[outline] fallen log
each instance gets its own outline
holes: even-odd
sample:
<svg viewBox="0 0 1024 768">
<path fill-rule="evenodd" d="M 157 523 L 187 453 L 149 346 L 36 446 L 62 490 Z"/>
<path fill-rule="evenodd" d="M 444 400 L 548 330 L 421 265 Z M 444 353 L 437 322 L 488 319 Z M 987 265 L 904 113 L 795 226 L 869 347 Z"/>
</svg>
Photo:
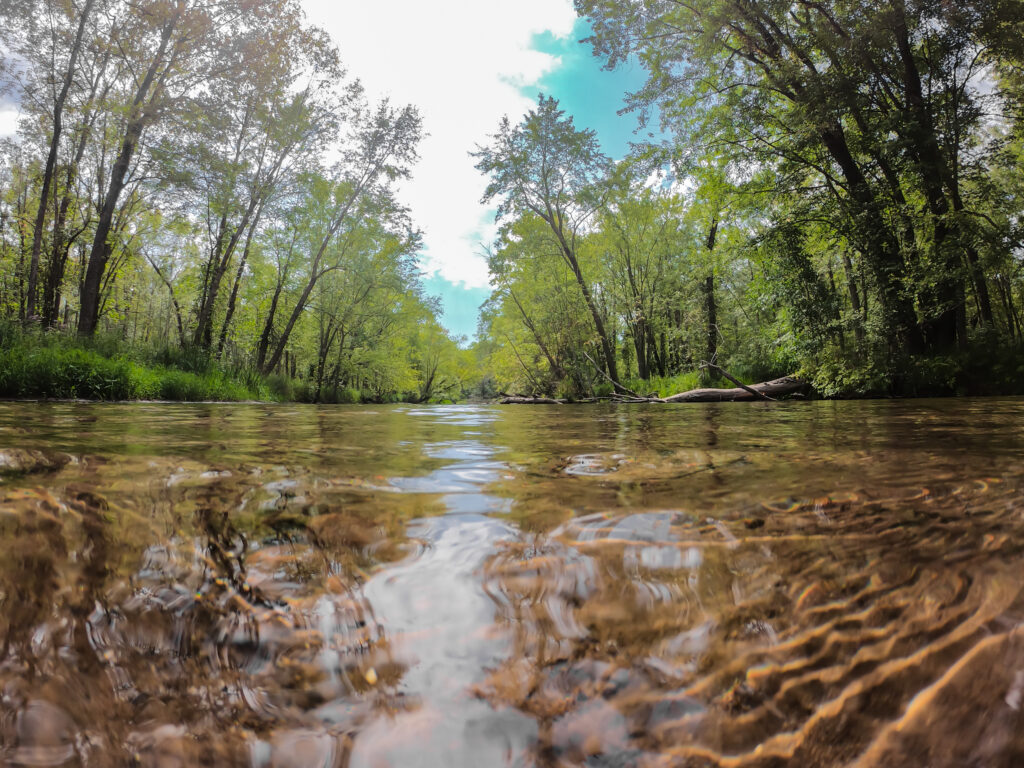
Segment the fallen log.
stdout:
<svg viewBox="0 0 1024 768">
<path fill-rule="evenodd" d="M 677 394 L 664 398 L 620 395 L 616 394 L 606 398 L 596 398 L 574 401 L 576 403 L 590 403 L 602 400 L 626 404 L 633 403 L 685 403 L 708 402 L 726 402 L 760 400 L 768 401 L 806 391 L 808 387 L 808 383 L 792 377 L 784 377 L 772 381 L 729 389 L 713 388 L 700 388 Z M 540 397 L 515 395 L 502 398 L 498 404 L 555 405 L 568 404 L 569 400 Z"/>
<path fill-rule="evenodd" d="M 747 385 L 714 363 L 706 363 L 703 367 L 714 371 L 729 381 L 752 395 L 756 399 L 762 399 L 768 401 L 774 401 L 774 398 Z"/>
<path fill-rule="evenodd" d="M 771 381 L 752 385 L 748 387 L 739 387 L 730 389 L 700 388 L 677 394 L 664 398 L 661 402 L 673 403 L 686 402 L 717 402 L 748 401 L 757 399 L 772 398 L 795 394 L 806 390 L 808 386 L 806 382 L 790 377 L 785 377 Z"/>
<path fill-rule="evenodd" d="M 554 405 L 559 405 L 564 404 L 568 401 L 544 397 L 508 396 L 499 400 L 499 404 L 522 404 L 533 405 L 537 404 Z"/>
</svg>

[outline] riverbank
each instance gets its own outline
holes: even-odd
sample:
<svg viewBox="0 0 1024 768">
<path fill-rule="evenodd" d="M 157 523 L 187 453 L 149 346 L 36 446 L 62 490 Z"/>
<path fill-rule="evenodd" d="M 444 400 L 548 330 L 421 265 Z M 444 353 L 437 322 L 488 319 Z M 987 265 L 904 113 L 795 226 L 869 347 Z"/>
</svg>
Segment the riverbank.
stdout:
<svg viewBox="0 0 1024 768">
<path fill-rule="evenodd" d="M 27 331 L 12 324 L 0 324 L 0 399 L 129 402 L 257 402 L 347 404 L 423 403 L 417 392 L 393 392 L 383 388 L 360 389 L 346 385 L 317 387 L 300 369 L 295 377 L 276 373 L 262 376 L 243 360 L 218 359 L 197 349 L 133 344 L 113 335 L 85 339 L 53 332 Z M 626 378 L 617 394 L 610 380 L 599 382 L 586 394 L 557 391 L 521 391 L 496 387 L 494 377 L 484 372 L 466 376 L 456 401 L 494 402 L 581 403 L 609 400 L 629 402 L 684 402 L 700 400 L 757 399 L 749 387 L 769 386 L 768 398 L 789 397 L 793 392 L 773 390 L 769 385 L 798 378 L 800 385 L 793 389 L 805 398 L 854 399 L 1024 395 L 1024 347 L 980 346 L 943 357 L 907 358 L 886 368 L 880 365 L 842 371 L 823 362 L 816 367 L 802 369 L 787 377 L 785 370 L 750 367 L 740 362 L 728 372 L 714 365 L 708 370 L 647 379 Z"/>
<path fill-rule="evenodd" d="M 16 399 L 51 399 L 129 401 L 148 400 L 183 401 L 222 401 L 231 402 L 274 399 L 262 382 L 245 380 L 215 366 L 198 373 L 162 365 L 147 364 L 123 355 L 108 357 L 94 350 L 61 346 L 45 346 L 29 347 L 21 345 L 0 350 L 0 397 Z"/>
<path fill-rule="evenodd" d="M 0 326 L 0 400 L 95 401 L 118 402 L 253 402 L 350 404 L 413 401 L 411 397 L 398 393 L 367 391 L 345 386 L 316 388 L 310 381 L 278 374 L 263 375 L 245 364 L 222 361 L 199 350 L 129 343 L 117 337 L 102 336 L 86 339 L 61 334 L 26 331 L 10 324 Z"/>
</svg>

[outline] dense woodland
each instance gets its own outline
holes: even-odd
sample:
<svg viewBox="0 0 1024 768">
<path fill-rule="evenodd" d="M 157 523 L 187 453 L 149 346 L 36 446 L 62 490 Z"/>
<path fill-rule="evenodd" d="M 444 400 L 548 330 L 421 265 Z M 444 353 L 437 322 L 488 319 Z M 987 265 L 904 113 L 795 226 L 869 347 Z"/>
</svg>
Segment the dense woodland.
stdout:
<svg viewBox="0 0 1024 768">
<path fill-rule="evenodd" d="M 1024 152 L 1021 113 L 1024 4 L 1017 2 L 844 2 L 737 0 L 576 0 L 577 11 L 593 23 L 592 49 L 610 68 L 634 56 L 650 73 L 645 87 L 629 96 L 629 106 L 649 128 L 629 158 L 615 162 L 603 155 L 593 133 L 579 128 L 546 97 L 519 123 L 506 121 L 475 157 L 491 181 L 487 198 L 499 202 L 503 230 L 490 255 L 496 290 L 481 320 L 489 371 L 533 390 L 578 394 L 639 377 L 664 394 L 711 362 L 753 380 L 800 372 L 824 395 L 1021 391 Z"/>
<path fill-rule="evenodd" d="M 17 348 L 23 378 L 32 374 L 32 350 L 87 350 L 140 363 L 233 375 L 253 392 L 321 401 L 402 398 L 420 401 L 504 392 L 585 397 L 620 390 L 671 393 L 710 377 L 709 362 L 750 381 L 798 373 L 824 395 L 1019 392 L 1024 388 L 1024 5 L 1016 0 L 885 2 L 722 0 L 575 0 L 594 32 L 588 43 L 607 67 L 638 60 L 649 75 L 645 86 L 627 100 L 641 127 L 630 157 L 612 158 L 548 96 L 520 120 L 506 118 L 472 154 L 502 226 L 488 253 L 494 293 L 482 310 L 477 342 L 468 349 L 440 326 L 438 305 L 422 291 L 417 261 L 422 239 L 412 217 L 395 199 L 395 185 L 414 171 L 422 126 L 415 107 L 370 103 L 323 32 L 306 24 L 297 0 L 2 0 L 3 80 L 22 104 L 20 134 L 0 147 L 0 347 Z"/>
<path fill-rule="evenodd" d="M 2 31 L 8 84 L 16 90 L 23 114 L 18 138 L 4 145 L 0 187 L 0 315 L 36 331 L 100 339 L 99 347 L 205 371 L 212 365 L 276 377 L 281 395 L 293 394 L 287 379 L 301 379 L 304 397 L 319 400 L 352 397 L 351 393 L 424 400 L 461 392 L 470 359 L 438 323 L 436 302 L 423 294 L 416 259 L 421 237 L 411 216 L 394 198 L 395 183 L 410 175 L 423 129 L 415 107 L 369 103 L 359 82 L 348 76 L 325 33 L 306 24 L 297 0 L 146 1 L 108 0 L 3 0 Z"/>
</svg>

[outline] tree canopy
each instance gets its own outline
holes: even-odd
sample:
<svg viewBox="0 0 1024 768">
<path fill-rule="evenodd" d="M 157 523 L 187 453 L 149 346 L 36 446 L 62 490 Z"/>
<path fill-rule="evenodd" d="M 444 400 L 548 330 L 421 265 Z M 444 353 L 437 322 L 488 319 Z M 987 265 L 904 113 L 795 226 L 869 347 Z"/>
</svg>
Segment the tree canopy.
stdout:
<svg viewBox="0 0 1024 768">
<path fill-rule="evenodd" d="M 1021 243 L 1019 197 L 1003 185 L 1020 166 L 1022 10 L 1016 3 L 813 2 L 779 3 L 758 0 L 576 0 L 576 8 L 595 30 L 588 42 L 607 67 L 639 61 L 648 80 L 627 102 L 641 124 L 657 120 L 661 138 L 637 142 L 632 155 L 587 176 L 588 215 L 572 240 L 595 321 L 616 348 L 624 378 L 691 374 L 716 361 L 755 377 L 801 372 L 826 393 L 947 391 L 985 389 L 983 367 L 1020 359 Z M 523 178 L 524 138 L 542 114 L 558 114 L 557 104 L 545 96 L 517 128 L 503 123 L 483 170 L 491 175 L 491 194 L 504 193 L 500 216 L 558 220 L 532 198 L 509 193 Z M 528 331 L 518 349 L 518 360 L 567 375 L 569 363 L 544 352 L 534 319 L 555 296 L 526 288 L 531 275 L 518 273 L 515 287 L 498 292 L 483 320 L 484 326 L 517 318 Z M 583 135 L 562 144 L 599 162 L 601 149 Z M 547 380 L 524 370 L 515 379 L 520 388 Z M 497 253 L 519 253 L 522 243 L 501 239 Z M 996 372 L 989 371 L 993 389 L 1015 386 Z M 555 231 L 551 245 L 530 251 L 533 259 L 558 249 Z M 497 277 L 507 276 L 507 258 L 493 258 Z M 499 147 L 506 147 L 504 165 L 494 163 Z M 508 352 L 493 346 L 488 355 L 507 358 Z"/>
<path fill-rule="evenodd" d="M 23 328 L 174 349 L 175 354 L 297 383 L 311 400 L 344 399 L 357 391 L 376 399 L 432 399 L 498 392 L 586 397 L 615 391 L 669 394 L 724 369 L 751 381 L 799 373 L 825 395 L 1019 391 L 1024 376 L 1022 304 L 1024 250 L 1024 9 L 1012 1 L 866 0 L 574 0 L 593 32 L 587 43 L 604 67 L 638 63 L 647 80 L 626 102 L 643 130 L 627 156 L 611 158 L 552 96 L 543 94 L 521 119 L 506 118 L 469 155 L 488 184 L 482 201 L 495 209 L 499 235 L 486 246 L 493 293 L 482 309 L 474 345 L 443 330 L 440 303 L 423 292 L 418 260 L 425 240 L 397 190 L 415 170 L 424 129 L 416 106 L 371 102 L 324 31 L 307 24 L 299 0 L 60 0 L 21 0 L 0 5 L 0 71 L 23 109 L 18 134 L 0 146 L 0 317 Z"/>
<path fill-rule="evenodd" d="M 423 294 L 417 260 L 422 240 L 409 212 L 396 199 L 396 185 L 412 173 L 423 131 L 416 107 L 369 101 L 360 82 L 348 76 L 326 33 L 307 23 L 298 0 L 133 2 L 121 0 L 42 1 L 2 5 L 0 49 L 7 53 L 8 84 L 23 107 L 19 133 L 0 150 L 0 314 L 32 328 L 73 331 L 83 337 L 114 336 L 128 343 L 179 348 L 189 357 L 304 381 L 308 397 L 331 400 L 359 390 L 379 398 L 448 396 L 465 375 L 457 341 L 440 328 L 438 304 Z M 422 355 L 415 339 L 428 339 L 432 354 Z"/>
</svg>

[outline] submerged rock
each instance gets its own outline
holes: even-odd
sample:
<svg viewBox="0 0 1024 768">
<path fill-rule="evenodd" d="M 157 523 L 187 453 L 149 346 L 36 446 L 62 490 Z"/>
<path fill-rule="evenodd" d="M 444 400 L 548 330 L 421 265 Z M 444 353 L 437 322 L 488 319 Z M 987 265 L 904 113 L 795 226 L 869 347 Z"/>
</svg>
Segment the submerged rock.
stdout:
<svg viewBox="0 0 1024 768">
<path fill-rule="evenodd" d="M 72 457 L 66 453 L 48 452 L 15 448 L 0 449 L 0 477 L 7 475 L 20 475 L 53 472 L 58 471 L 72 461 Z"/>
</svg>

